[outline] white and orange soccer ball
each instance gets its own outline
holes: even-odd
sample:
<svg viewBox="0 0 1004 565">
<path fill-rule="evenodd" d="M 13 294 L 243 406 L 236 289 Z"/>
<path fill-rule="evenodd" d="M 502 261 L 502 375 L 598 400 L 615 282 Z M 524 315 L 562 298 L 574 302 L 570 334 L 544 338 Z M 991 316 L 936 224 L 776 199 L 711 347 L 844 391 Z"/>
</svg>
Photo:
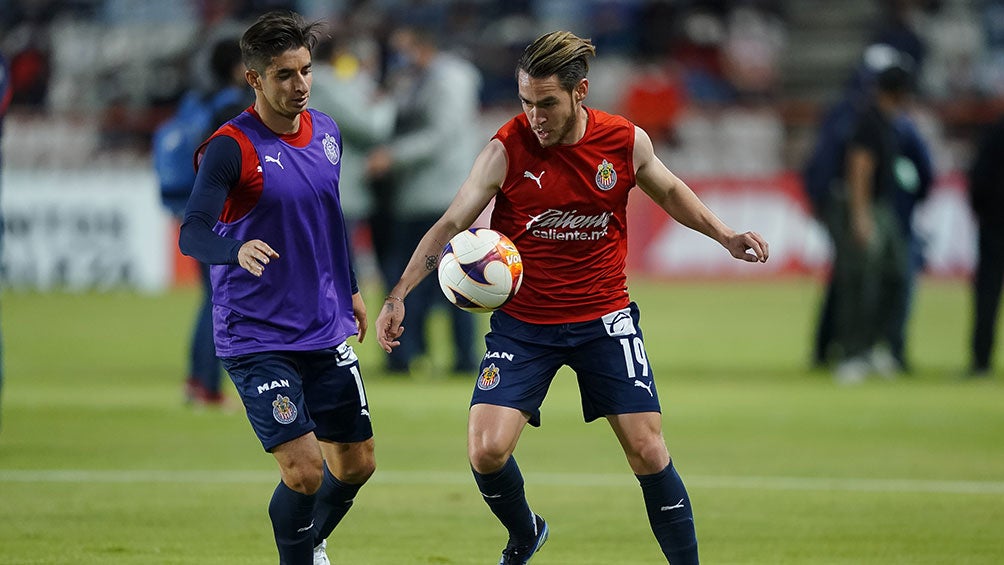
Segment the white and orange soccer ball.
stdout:
<svg viewBox="0 0 1004 565">
<path fill-rule="evenodd" d="M 520 287 L 523 275 L 523 265 L 518 251 L 510 239 L 497 231 L 485 228 L 474 228 L 457 233 L 445 247 L 439 260 L 438 277 L 442 291 L 453 304 L 462 309 L 473 312 L 490 312 L 501 307 L 513 297 Z"/>
</svg>

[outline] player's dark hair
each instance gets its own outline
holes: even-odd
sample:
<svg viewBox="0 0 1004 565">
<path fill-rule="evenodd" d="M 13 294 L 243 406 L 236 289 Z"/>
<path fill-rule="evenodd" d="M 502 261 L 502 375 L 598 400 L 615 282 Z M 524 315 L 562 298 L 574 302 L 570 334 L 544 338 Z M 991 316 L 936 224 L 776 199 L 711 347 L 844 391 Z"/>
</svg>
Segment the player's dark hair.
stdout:
<svg viewBox="0 0 1004 565">
<path fill-rule="evenodd" d="M 276 9 L 263 15 L 243 34 L 240 44 L 244 65 L 262 74 L 274 57 L 286 52 L 304 47 L 311 51 L 316 45 L 325 23 L 321 21 L 306 23 L 300 15 L 294 12 Z"/>
<path fill-rule="evenodd" d="M 568 91 L 573 90 L 588 73 L 589 65 L 588 59 L 595 55 L 595 48 L 589 39 L 583 39 L 567 31 L 556 31 L 541 36 L 526 47 L 517 64 L 517 75 L 521 69 L 534 78 L 545 78 L 556 74 L 562 88 Z"/>
</svg>

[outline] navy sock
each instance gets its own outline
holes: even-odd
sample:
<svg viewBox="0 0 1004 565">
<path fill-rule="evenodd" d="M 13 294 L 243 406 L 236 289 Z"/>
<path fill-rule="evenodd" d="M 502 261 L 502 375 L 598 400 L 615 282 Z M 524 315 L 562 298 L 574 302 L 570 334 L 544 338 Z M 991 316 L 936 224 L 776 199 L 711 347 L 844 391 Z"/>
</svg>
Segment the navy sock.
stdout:
<svg viewBox="0 0 1004 565">
<path fill-rule="evenodd" d="M 525 496 L 523 478 L 514 457 L 511 457 L 499 471 L 488 474 L 481 474 L 472 469 L 477 485 L 487 505 L 509 532 L 510 539 L 515 543 L 523 544 L 532 542 L 536 535 L 534 518 Z"/>
<path fill-rule="evenodd" d="M 313 537 L 315 546 L 327 538 L 352 506 L 354 498 L 362 485 L 351 484 L 340 481 L 333 475 L 325 463 L 323 482 L 316 496 L 316 500 L 313 514 L 314 520 Z"/>
<path fill-rule="evenodd" d="M 275 489 L 269 505 L 269 515 L 272 522 L 274 535 L 280 558 L 280 565 L 310 565 L 313 561 L 313 548 L 312 519 L 315 495 L 308 495 L 296 492 L 280 481 Z"/>
<path fill-rule="evenodd" d="M 699 563 L 697 540 L 695 530 L 693 513 L 688 494 L 680 477 L 671 463 L 660 472 L 652 475 L 636 475 L 641 487 L 652 530 L 664 554 L 672 565 L 689 565 Z"/>
</svg>

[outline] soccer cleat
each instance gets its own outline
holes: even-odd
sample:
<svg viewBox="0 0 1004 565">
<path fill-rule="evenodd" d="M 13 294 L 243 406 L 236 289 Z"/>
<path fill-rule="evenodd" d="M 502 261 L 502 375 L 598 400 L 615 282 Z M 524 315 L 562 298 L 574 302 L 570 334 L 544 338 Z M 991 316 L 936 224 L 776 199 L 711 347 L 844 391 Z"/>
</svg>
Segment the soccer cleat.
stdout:
<svg viewBox="0 0 1004 565">
<path fill-rule="evenodd" d="M 326 553 L 326 540 L 322 540 L 322 542 L 315 547 L 313 551 L 313 565 L 332 565 Z"/>
<path fill-rule="evenodd" d="M 892 379 L 902 372 L 902 368 L 900 363 L 892 354 L 888 349 L 880 347 L 878 348 L 873 348 L 868 359 L 872 369 L 881 377 L 887 379 Z"/>
<path fill-rule="evenodd" d="M 845 385 L 851 385 L 858 384 L 864 381 L 868 375 L 870 368 L 868 360 L 863 357 L 859 356 L 844 360 L 839 363 L 834 371 L 834 379 L 838 384 Z"/>
<path fill-rule="evenodd" d="M 545 520 L 539 516 L 535 514 L 536 537 L 532 543 L 524 545 L 514 545 L 511 541 L 503 551 L 498 565 L 523 565 L 529 563 L 530 559 L 539 551 L 547 540 L 549 533 L 549 529 Z"/>
</svg>

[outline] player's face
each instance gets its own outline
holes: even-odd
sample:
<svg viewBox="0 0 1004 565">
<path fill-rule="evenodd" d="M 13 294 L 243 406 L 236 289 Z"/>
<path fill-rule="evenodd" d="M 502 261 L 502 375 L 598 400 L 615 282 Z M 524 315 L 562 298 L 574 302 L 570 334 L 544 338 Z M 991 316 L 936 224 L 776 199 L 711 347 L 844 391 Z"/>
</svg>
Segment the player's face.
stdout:
<svg viewBox="0 0 1004 565">
<path fill-rule="evenodd" d="M 580 101 L 584 98 L 586 83 L 584 79 L 577 88 L 570 92 L 562 88 L 556 75 L 543 78 L 534 78 L 521 70 L 517 76 L 519 97 L 524 111 L 540 143 L 544 147 L 578 142 L 584 132 L 586 117 Z"/>
<path fill-rule="evenodd" d="M 268 110 L 288 119 L 293 119 L 307 108 L 312 81 L 310 51 L 304 47 L 287 51 L 273 58 L 263 76 L 259 76 L 255 70 L 249 70 L 249 82 L 257 78 L 257 82 L 251 82 L 259 93 L 259 97 L 263 98 Z"/>
</svg>

